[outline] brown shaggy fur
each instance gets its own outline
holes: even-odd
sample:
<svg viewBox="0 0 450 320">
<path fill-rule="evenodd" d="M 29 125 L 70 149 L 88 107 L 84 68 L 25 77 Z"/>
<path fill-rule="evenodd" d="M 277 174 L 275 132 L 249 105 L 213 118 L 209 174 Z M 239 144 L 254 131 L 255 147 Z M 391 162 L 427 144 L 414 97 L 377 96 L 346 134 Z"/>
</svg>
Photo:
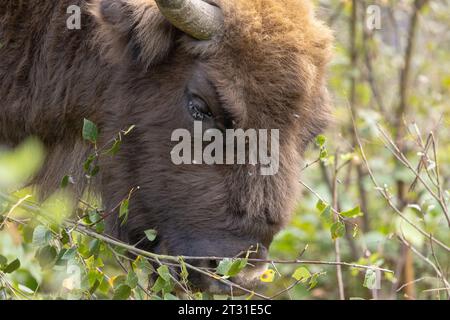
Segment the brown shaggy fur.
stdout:
<svg viewBox="0 0 450 320">
<path fill-rule="evenodd" d="M 328 108 L 328 95 L 325 85 L 325 67 L 330 57 L 332 38 L 330 31 L 314 17 L 311 2 L 304 0 L 212 0 L 223 10 L 225 17 L 223 33 L 208 41 L 197 41 L 175 29 L 163 18 L 152 0 L 66 0 L 57 1 L 1 0 L 0 8 L 0 143 L 13 146 L 31 134 L 40 137 L 48 149 L 46 165 L 36 180 L 48 191 L 54 190 L 64 175 L 72 173 L 81 191 L 83 187 L 82 162 L 91 151 L 80 135 L 83 118 L 91 119 L 101 127 L 101 140 L 106 141 L 131 124 L 136 124 L 136 130 L 127 138 L 118 156 L 101 158 L 101 176 L 98 184 L 106 209 L 111 209 L 124 198 L 132 187 L 140 186 L 140 190 L 132 197 L 129 222 L 119 229 L 116 214 L 108 221 L 110 232 L 132 243 L 139 241 L 147 228 L 158 229 L 158 239 L 154 245 L 147 243 L 144 248 L 171 254 L 232 256 L 256 242 L 268 247 L 274 235 L 288 220 L 296 200 L 298 175 L 301 156 L 308 142 L 325 127 Z M 192 130 L 193 121 L 186 109 L 186 90 L 200 82 L 197 89 L 209 103 L 218 105 L 238 128 L 280 128 L 280 170 L 276 176 L 248 175 L 253 168 L 242 166 L 173 165 L 170 160 L 171 132 L 178 127 Z M 78 3 L 83 9 L 82 30 L 66 29 L 67 6 Z M 199 286 L 207 286 L 200 279 Z"/>
</svg>

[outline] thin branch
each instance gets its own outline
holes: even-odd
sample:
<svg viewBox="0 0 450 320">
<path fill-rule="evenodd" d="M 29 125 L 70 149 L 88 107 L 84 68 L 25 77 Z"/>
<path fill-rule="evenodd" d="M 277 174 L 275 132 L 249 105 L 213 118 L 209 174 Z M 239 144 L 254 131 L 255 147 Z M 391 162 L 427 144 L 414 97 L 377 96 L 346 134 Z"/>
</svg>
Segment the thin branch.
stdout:
<svg viewBox="0 0 450 320">
<path fill-rule="evenodd" d="M 449 227 L 450 227 L 450 217 L 447 206 L 444 199 L 443 199 L 442 195 L 442 191 L 437 191 L 441 193 L 441 194 L 437 195 L 416 170 L 405 155 L 401 150 L 400 146 L 398 146 L 388 134 L 377 124 L 378 129 L 383 136 L 387 141 L 388 143 L 384 142 L 389 151 L 407 168 L 411 171 L 422 184 L 433 198 L 438 202 L 443 211 Z"/>
<path fill-rule="evenodd" d="M 337 180 L 338 168 L 339 150 L 337 150 L 335 155 L 334 166 L 333 178 L 332 187 L 332 197 L 333 207 L 337 209 L 338 197 Z M 345 300 L 345 296 L 343 278 L 341 265 L 337 265 L 336 268 L 337 279 L 339 296 L 340 300 Z M 341 263 L 340 243 L 339 239 L 335 239 L 334 241 L 336 261 Z M 339 214 L 334 216 L 335 221 L 339 221 Z"/>
<path fill-rule="evenodd" d="M 439 269 L 431 260 L 424 256 L 411 244 L 407 241 L 401 236 L 397 234 L 397 238 L 406 246 L 413 252 L 423 261 L 430 265 L 434 270 L 445 286 L 446 287 L 448 296 L 450 296 L 450 284 L 446 279 Z"/>
<path fill-rule="evenodd" d="M 136 253 L 138 251 L 146 254 L 144 256 L 156 259 L 172 261 L 178 263 L 178 259 L 181 258 L 185 260 L 211 260 L 220 261 L 224 259 L 235 258 L 235 257 L 200 256 L 174 256 L 158 254 L 153 253 L 139 249 L 134 246 L 125 243 L 106 235 L 100 234 L 90 229 L 89 226 L 77 223 L 76 221 L 66 220 L 67 227 L 82 230 L 89 236 L 113 245 L 117 245 L 118 246 Z M 389 273 L 395 273 L 391 270 L 374 266 L 370 266 L 352 263 L 331 261 L 307 260 L 298 259 L 294 260 L 281 260 L 259 259 L 247 258 L 248 262 L 274 263 L 277 264 L 298 264 L 321 265 L 326 265 L 333 266 L 340 265 L 360 269 L 366 269 L 377 270 Z M 23 203 L 19 206 L 35 214 L 42 214 L 42 210 L 33 204 Z M 15 199 L 0 192 L 0 198 L 13 203 Z"/>
<path fill-rule="evenodd" d="M 353 112 L 350 109 L 353 127 L 358 146 L 364 163 L 367 169 L 369 175 L 376 189 L 398 216 L 399 216 L 416 230 L 424 236 L 432 240 L 436 244 L 448 252 L 450 252 L 450 248 L 442 242 L 433 237 L 428 233 L 417 226 L 396 207 L 391 198 L 387 193 L 385 189 L 381 187 L 376 179 L 370 166 L 360 139 L 355 120 Z"/>
<path fill-rule="evenodd" d="M 410 76 L 413 53 L 415 47 L 417 30 L 418 28 L 418 20 L 420 11 L 428 2 L 428 0 L 415 0 L 413 8 L 413 12 L 410 18 L 407 42 L 407 45 L 404 57 L 404 63 L 400 77 L 400 102 L 396 112 L 396 125 L 397 131 L 396 140 L 399 145 L 402 145 L 401 140 L 405 132 L 405 127 L 403 119 L 408 110 L 408 100 Z"/>
<path fill-rule="evenodd" d="M 300 283 L 305 281 L 305 280 L 309 279 L 314 276 L 319 276 L 323 274 L 325 274 L 325 272 L 320 272 L 312 275 L 308 278 L 307 279 L 303 279 L 297 280 L 286 288 L 282 290 L 270 297 L 270 300 L 272 300 L 284 294 L 284 293 L 288 293 L 290 291 L 296 286 Z"/>
<path fill-rule="evenodd" d="M 113 238 L 108 236 L 101 235 L 85 226 L 79 224 L 76 229 L 79 232 L 90 237 L 100 240 L 106 243 L 112 244 L 127 250 L 128 252 L 133 253 L 140 256 L 156 259 L 162 260 L 166 260 L 178 263 L 180 258 L 187 260 L 187 257 L 180 256 L 174 257 L 176 256 L 162 255 L 156 254 L 136 248 Z M 185 262 L 186 267 L 190 269 L 205 275 L 227 285 L 256 296 L 263 299 L 270 299 L 263 295 L 250 290 L 232 282 L 228 280 L 222 278 L 210 272 L 209 272 Z M 73 226 L 76 224 L 73 222 L 66 222 L 69 226 Z"/>
</svg>

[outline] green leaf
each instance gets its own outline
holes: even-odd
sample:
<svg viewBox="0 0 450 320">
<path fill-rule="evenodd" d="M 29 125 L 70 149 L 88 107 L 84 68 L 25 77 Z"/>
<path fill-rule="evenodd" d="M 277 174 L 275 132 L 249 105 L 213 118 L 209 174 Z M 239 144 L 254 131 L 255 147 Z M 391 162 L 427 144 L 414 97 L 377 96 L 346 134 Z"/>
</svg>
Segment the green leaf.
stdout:
<svg viewBox="0 0 450 320">
<path fill-rule="evenodd" d="M 100 283 L 103 279 L 103 274 L 101 273 L 96 269 L 90 269 L 87 276 L 89 284 L 90 288 L 91 287 L 90 291 L 95 291 L 100 284 Z"/>
<path fill-rule="evenodd" d="M 89 254 L 95 256 L 93 257 L 97 257 L 100 251 L 100 247 L 101 243 L 100 240 L 96 239 L 92 239 L 94 240 L 91 240 L 88 247 L 89 247 Z"/>
<path fill-rule="evenodd" d="M 110 284 L 108 280 L 104 275 L 103 278 L 101 282 L 100 283 L 98 290 L 102 292 L 103 294 L 107 294 L 109 292 L 110 288 Z"/>
<path fill-rule="evenodd" d="M 117 139 L 116 139 L 113 145 L 107 152 L 108 155 L 113 156 L 117 155 L 117 154 L 120 150 L 121 144 L 122 146 L 122 141 Z"/>
<path fill-rule="evenodd" d="M 101 217 L 97 209 L 93 209 L 95 210 L 90 210 L 88 213 L 88 215 L 90 223 L 95 223 L 100 220 L 101 220 Z"/>
<path fill-rule="evenodd" d="M 15 281 L 19 284 L 24 286 L 32 291 L 36 291 L 39 285 L 37 280 L 35 278 L 31 273 L 31 272 L 22 268 L 15 271 L 13 276 Z"/>
<path fill-rule="evenodd" d="M 177 297 L 169 293 L 165 293 L 167 294 L 164 294 L 164 300 L 179 300 Z"/>
<path fill-rule="evenodd" d="M 316 273 L 312 275 L 311 278 L 309 282 L 309 286 L 308 290 L 311 290 L 316 287 L 318 283 L 317 279 L 319 275 L 320 274 Z"/>
<path fill-rule="evenodd" d="M 232 259 L 228 258 L 226 258 L 221 261 L 220 262 L 216 269 L 216 273 L 220 275 L 227 276 L 227 274 L 231 267 L 233 263 Z"/>
<path fill-rule="evenodd" d="M 57 255 L 55 265 L 58 266 L 66 266 L 67 264 L 67 260 L 63 260 L 62 258 L 67 251 L 67 249 L 63 248 L 62 248 Z"/>
<path fill-rule="evenodd" d="M 153 229 L 149 229 L 144 232 L 148 240 L 152 242 L 153 241 L 156 239 L 157 235 L 157 231 Z"/>
<path fill-rule="evenodd" d="M 89 292 L 91 295 L 95 293 L 98 288 L 100 287 L 101 283 L 99 280 L 95 280 L 94 284 L 93 284 L 89 290 Z"/>
<path fill-rule="evenodd" d="M 148 262 L 149 261 L 141 256 L 138 256 L 134 262 L 133 263 L 133 267 L 139 270 L 150 274 L 155 272 L 153 266 Z"/>
<path fill-rule="evenodd" d="M 342 215 L 344 217 L 351 218 L 355 218 L 363 215 L 363 214 L 360 209 L 360 206 L 358 206 L 354 208 L 347 211 L 341 212 L 340 215 Z"/>
<path fill-rule="evenodd" d="M 48 216 L 51 217 L 52 223 L 52 230 L 59 230 L 60 225 L 63 221 L 63 220 L 71 215 L 75 206 L 74 201 L 73 195 L 67 190 L 66 191 L 59 189 L 44 201 L 41 206 L 42 211 Z"/>
<path fill-rule="evenodd" d="M 77 251 L 77 247 L 72 247 L 65 252 L 61 258 L 61 260 L 72 260 L 76 257 Z"/>
<path fill-rule="evenodd" d="M 105 229 L 105 225 L 101 215 L 100 214 L 97 209 L 95 209 L 88 212 L 89 220 L 90 223 L 94 223 L 97 233 L 103 233 Z"/>
<path fill-rule="evenodd" d="M 226 258 L 221 261 L 218 266 L 216 270 L 216 273 L 222 275 L 226 277 L 231 277 L 235 276 L 243 269 L 244 269 L 247 264 L 248 260 L 246 259 L 234 259 Z"/>
<path fill-rule="evenodd" d="M 295 280 L 300 281 L 304 282 L 311 277 L 311 274 L 307 268 L 303 267 L 300 267 L 296 269 L 292 276 L 292 278 L 297 279 Z"/>
<path fill-rule="evenodd" d="M 124 225 L 126 222 L 128 218 L 129 210 L 129 199 L 125 199 L 121 204 L 119 212 L 119 218 L 123 219 L 122 220 L 122 224 L 120 225 Z"/>
<path fill-rule="evenodd" d="M 85 162 L 84 161 L 83 167 L 85 171 L 85 172 L 90 173 L 91 171 L 91 166 L 93 162 L 96 158 L 96 156 L 94 155 L 90 155 Z"/>
<path fill-rule="evenodd" d="M 363 286 L 369 289 L 376 289 L 377 279 L 376 273 L 374 270 L 370 269 L 369 268 L 366 272 L 364 281 Z"/>
<path fill-rule="evenodd" d="M 189 275 L 186 265 L 182 257 L 178 257 L 180 258 L 178 259 L 181 267 L 181 270 L 180 275 L 182 279 L 186 281 Z"/>
<path fill-rule="evenodd" d="M 170 272 L 167 266 L 165 265 L 161 265 L 157 270 L 158 273 L 161 278 L 167 282 L 170 281 Z"/>
<path fill-rule="evenodd" d="M 321 160 L 325 160 L 328 156 L 328 151 L 326 149 L 322 149 L 320 153 L 320 158 Z"/>
<path fill-rule="evenodd" d="M 331 209 L 331 205 L 330 207 L 329 205 L 325 207 L 325 208 L 322 212 L 320 216 L 323 221 L 328 224 L 333 224 L 334 222 L 334 217 L 333 213 Z"/>
<path fill-rule="evenodd" d="M 126 284 L 127 278 L 125 275 L 118 275 L 120 276 L 113 277 L 113 282 L 112 280 L 113 286 L 113 288 L 116 289 L 121 286 L 121 285 Z"/>
<path fill-rule="evenodd" d="M 332 239 L 335 240 L 344 236 L 346 228 L 344 223 L 340 221 L 336 221 L 338 222 L 333 223 L 330 229 L 331 233 Z"/>
<path fill-rule="evenodd" d="M 96 125 L 94 123 L 87 119 L 84 119 L 83 130 L 83 139 L 89 141 L 93 143 L 95 143 L 97 142 L 98 134 L 98 129 Z"/>
<path fill-rule="evenodd" d="M 133 270 L 130 270 L 127 275 L 127 279 L 126 281 L 129 286 L 133 289 L 137 287 L 138 283 L 138 278 L 136 274 Z"/>
<path fill-rule="evenodd" d="M 61 182 L 61 188 L 65 188 L 70 184 L 68 183 L 73 184 L 74 182 L 73 177 L 72 177 L 68 175 L 64 176 Z"/>
<path fill-rule="evenodd" d="M 20 268 L 21 264 L 19 260 L 20 259 L 15 259 L 15 260 L 8 264 L 3 270 L 4 273 L 12 273 L 18 269 Z"/>
<path fill-rule="evenodd" d="M 322 200 L 318 200 L 318 203 L 317 201 L 316 207 L 321 214 L 324 210 L 325 210 L 328 205 L 323 201 Z"/>
<path fill-rule="evenodd" d="M 96 260 L 95 258 L 95 262 L 94 264 L 96 268 L 100 268 L 104 267 L 104 265 L 103 261 L 99 256 Z"/>
<path fill-rule="evenodd" d="M 99 173 L 100 169 L 101 168 L 97 165 L 98 166 L 94 166 L 94 168 L 89 172 L 89 176 L 93 177 L 95 176 Z"/>
<path fill-rule="evenodd" d="M 51 246 L 47 246 L 40 248 L 36 253 L 36 257 L 42 269 L 49 269 L 53 267 L 56 262 L 57 254 L 57 252 L 55 248 Z"/>
<path fill-rule="evenodd" d="M 174 282 L 171 279 L 169 270 L 167 266 L 163 265 L 157 269 L 159 276 L 152 288 L 152 291 L 156 293 L 163 291 L 163 293 L 172 292 L 174 286 Z"/>
<path fill-rule="evenodd" d="M 170 282 L 164 280 L 162 277 L 158 277 L 151 289 L 152 292 L 157 293 L 161 291 L 170 291 L 171 285 L 170 287 Z"/>
<path fill-rule="evenodd" d="M 64 228 L 61 232 L 60 241 L 61 241 L 63 245 L 68 244 L 70 242 L 70 238 L 66 230 Z"/>
<path fill-rule="evenodd" d="M 230 268 L 227 273 L 227 276 L 232 277 L 236 276 L 238 274 L 244 269 L 247 264 L 248 260 L 246 259 L 234 259 L 236 260 L 232 263 Z"/>
<path fill-rule="evenodd" d="M 102 234 L 105 230 L 105 225 L 104 221 L 102 221 L 98 222 L 95 226 L 97 234 L 98 233 Z"/>
<path fill-rule="evenodd" d="M 29 138 L 11 151 L 5 151 L 8 149 L 2 148 L 0 152 L 0 189 L 7 190 L 15 190 L 26 183 L 41 167 L 44 161 L 44 147 L 42 143 L 35 138 Z"/>
<path fill-rule="evenodd" d="M 326 137 L 323 135 L 318 135 L 315 140 L 316 145 L 319 147 L 323 147 L 325 145 L 326 141 Z"/>
<path fill-rule="evenodd" d="M 131 293 L 131 288 L 127 285 L 123 284 L 119 286 L 118 286 L 114 292 L 113 300 L 126 300 L 130 297 Z"/>
<path fill-rule="evenodd" d="M 0 269 L 1 269 L 7 265 L 7 258 L 2 255 L 0 255 Z"/>
<path fill-rule="evenodd" d="M 152 292 L 157 293 L 161 291 L 166 285 L 166 281 L 160 277 L 158 277 L 151 289 Z"/>
<path fill-rule="evenodd" d="M 38 246 L 44 246 L 48 244 L 51 240 L 52 239 L 52 235 L 51 231 L 46 228 L 45 226 L 39 225 L 34 230 L 33 235 L 33 239 L 32 241 L 33 245 Z"/>
</svg>

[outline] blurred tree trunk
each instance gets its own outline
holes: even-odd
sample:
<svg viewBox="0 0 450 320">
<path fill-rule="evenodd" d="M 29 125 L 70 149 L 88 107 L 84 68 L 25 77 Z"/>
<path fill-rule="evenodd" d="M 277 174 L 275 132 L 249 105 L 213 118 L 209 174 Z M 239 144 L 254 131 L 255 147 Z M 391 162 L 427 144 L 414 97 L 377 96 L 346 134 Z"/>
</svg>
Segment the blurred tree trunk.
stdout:
<svg viewBox="0 0 450 320">
<path fill-rule="evenodd" d="M 396 143 L 400 151 L 405 154 L 409 151 L 405 142 L 405 137 L 407 132 L 406 119 L 409 111 L 408 104 L 409 91 L 411 74 L 411 66 L 416 39 L 418 26 L 418 20 L 420 11 L 429 0 L 415 0 L 412 13 L 410 19 L 407 42 L 407 45 L 404 56 L 404 63 L 400 75 L 400 79 L 399 94 L 400 98 L 399 105 L 396 111 L 396 116 L 394 126 L 396 129 Z M 402 244 L 402 251 L 404 258 L 404 282 L 409 284 L 405 288 L 405 292 L 408 299 L 415 299 L 416 293 L 414 282 L 415 276 L 413 261 L 413 257 L 410 249 L 406 247 Z M 400 210 L 404 209 L 408 203 L 407 194 L 407 186 L 403 180 L 397 180 L 397 190 L 398 206 Z M 393 288 L 398 287 L 398 285 Z"/>
</svg>

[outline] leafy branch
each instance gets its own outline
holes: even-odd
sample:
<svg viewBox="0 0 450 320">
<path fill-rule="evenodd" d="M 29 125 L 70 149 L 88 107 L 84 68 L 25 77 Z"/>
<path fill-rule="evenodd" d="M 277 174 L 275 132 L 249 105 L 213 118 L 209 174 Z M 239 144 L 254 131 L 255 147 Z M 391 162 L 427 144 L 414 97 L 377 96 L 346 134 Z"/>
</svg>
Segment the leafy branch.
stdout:
<svg viewBox="0 0 450 320">
<path fill-rule="evenodd" d="M 242 259 L 234 257 L 196 256 L 175 256 L 152 253 L 141 249 L 104 234 L 98 232 L 90 225 L 84 223 L 80 220 L 64 219 L 63 224 L 64 228 L 70 230 L 70 233 L 77 232 L 94 239 L 100 240 L 102 243 L 122 249 L 129 253 L 139 257 L 143 257 L 160 265 L 171 264 L 171 267 L 185 267 L 190 270 L 200 273 L 215 280 L 220 282 L 229 287 L 262 299 L 269 299 L 271 298 L 239 285 L 228 279 L 227 277 L 221 276 L 204 267 L 198 267 L 185 261 L 208 260 L 223 261 L 227 259 L 232 259 L 232 261 L 241 261 Z M 274 265 L 279 264 L 306 265 L 317 265 L 342 266 L 365 270 L 374 270 L 388 273 L 392 273 L 390 269 L 381 268 L 377 266 L 369 266 L 353 263 L 330 261 L 322 261 L 298 259 L 294 260 L 281 260 L 261 259 L 245 258 L 246 263 L 266 263 Z M 4 200 L 23 208 L 36 215 L 48 217 L 38 205 L 25 201 L 19 201 L 13 197 L 0 193 L 0 199 Z M 284 293 L 285 290 L 273 296 L 276 297 Z M 121 265 L 122 269 L 125 266 Z"/>
</svg>

